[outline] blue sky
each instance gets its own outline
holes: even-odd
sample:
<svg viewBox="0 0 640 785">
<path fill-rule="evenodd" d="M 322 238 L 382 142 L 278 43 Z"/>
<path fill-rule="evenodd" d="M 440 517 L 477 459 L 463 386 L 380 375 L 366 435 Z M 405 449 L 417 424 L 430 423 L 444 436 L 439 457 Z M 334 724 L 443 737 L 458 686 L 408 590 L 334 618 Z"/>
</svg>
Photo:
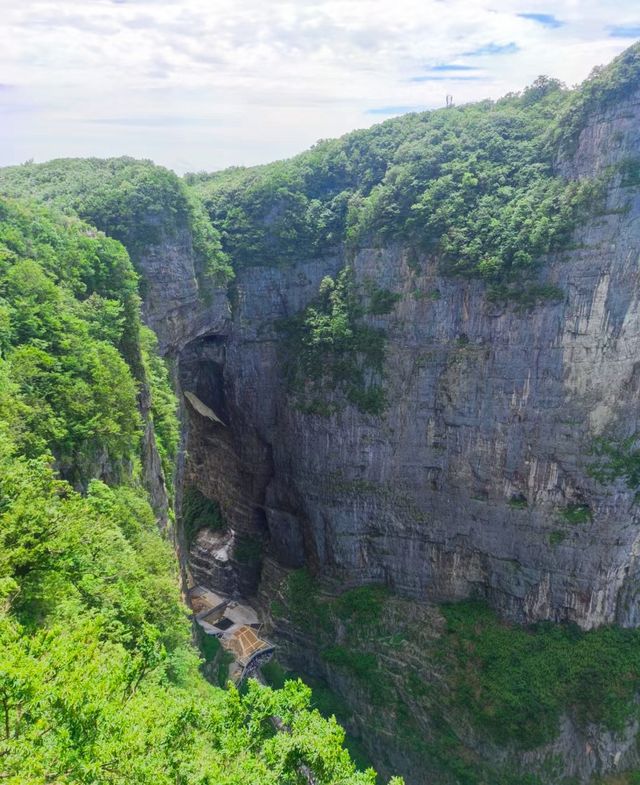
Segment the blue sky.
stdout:
<svg viewBox="0 0 640 785">
<path fill-rule="evenodd" d="M 528 0 L 312 0 L 0 0 L 3 45 L 0 49 L 0 165 L 65 156 L 129 155 L 151 158 L 180 172 L 262 162 L 294 154 L 321 139 L 370 125 L 400 112 L 443 106 L 449 93 L 457 104 L 519 90 L 543 72 L 572 85 L 584 79 L 595 65 L 606 63 L 640 37 L 640 6 L 636 0 Z"/>
</svg>

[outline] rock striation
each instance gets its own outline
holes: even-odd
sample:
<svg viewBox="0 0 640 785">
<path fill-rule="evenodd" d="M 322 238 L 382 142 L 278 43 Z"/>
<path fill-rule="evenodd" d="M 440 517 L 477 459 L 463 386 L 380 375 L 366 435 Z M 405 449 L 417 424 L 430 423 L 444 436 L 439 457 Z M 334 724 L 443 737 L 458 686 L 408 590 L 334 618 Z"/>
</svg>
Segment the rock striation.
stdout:
<svg viewBox="0 0 640 785">
<path fill-rule="evenodd" d="M 591 477 L 594 440 L 603 437 L 618 444 L 638 428 L 640 194 L 613 173 L 605 211 L 576 233 L 573 250 L 545 261 L 539 278 L 562 292 L 561 299 L 526 309 L 488 302 L 483 283 L 440 276 L 435 259 L 413 259 L 403 247 L 361 248 L 350 262 L 358 285 L 370 280 L 401 296 L 390 315 L 366 318 L 387 333 L 388 347 L 384 383 L 389 405 L 383 417 L 367 415 L 348 405 L 329 417 L 306 413 L 297 408 L 284 383 L 277 320 L 299 312 L 315 295 L 324 275 L 335 275 L 345 264 L 344 255 L 297 263 L 286 269 L 263 267 L 239 271 L 232 305 L 220 291 L 209 306 L 190 304 L 172 311 L 156 298 L 147 308 L 150 322 L 164 337 L 164 349 L 178 358 L 181 385 L 219 415 L 227 428 L 189 408 L 186 477 L 219 502 L 232 529 L 264 540 L 273 556 L 290 567 L 308 564 L 349 584 L 382 582 L 415 599 L 438 601 L 482 595 L 505 615 L 520 621 L 571 620 L 586 628 L 606 623 L 637 624 L 638 518 L 633 493 L 622 480 L 604 484 Z M 640 105 L 637 97 L 596 117 L 582 130 L 574 157 L 557 165 L 571 177 L 581 177 L 640 155 Z M 191 291 L 192 268 L 169 263 L 164 292 Z M 585 521 L 569 523 L 566 511 L 587 509 Z"/>
<path fill-rule="evenodd" d="M 346 251 L 281 267 L 241 269 L 229 293 L 218 289 L 207 304 L 198 294 L 188 240 L 150 253 L 139 262 L 150 286 L 145 315 L 160 337 L 162 350 L 175 361 L 176 386 L 199 402 L 197 407 L 183 398 L 184 434 L 179 486 L 193 486 L 219 503 L 229 530 L 224 536 L 202 531 L 192 545 L 183 544 L 199 581 L 232 593 L 269 597 L 260 575 L 265 556 L 281 570 L 309 565 L 312 571 L 345 587 L 382 582 L 403 597 L 427 603 L 483 597 L 505 617 L 519 622 L 572 621 L 586 629 L 609 623 L 636 627 L 640 622 L 640 519 L 633 490 L 620 478 L 604 482 L 593 476 L 594 446 L 600 438 L 617 445 L 638 432 L 640 379 L 640 190 L 623 177 L 624 162 L 640 159 L 640 94 L 591 116 L 580 134 L 574 152 L 557 160 L 558 171 L 573 179 L 607 173 L 606 209 L 575 233 L 571 250 L 542 260 L 539 283 L 556 287 L 560 295 L 527 308 L 489 301 L 483 282 L 441 276 L 436 260 L 397 246 L 361 248 L 348 259 L 359 287 L 370 281 L 400 296 L 389 314 L 365 317 L 369 324 L 385 330 L 387 345 L 384 385 L 389 406 L 382 416 L 369 415 L 346 403 L 328 416 L 301 411 L 286 384 L 278 321 L 297 313 L 314 299 L 324 275 L 334 276 L 347 264 Z M 581 733 L 567 720 L 555 748 L 544 752 L 562 757 L 564 775 L 587 779 L 635 761 L 634 729 L 621 740 L 597 731 Z M 249 559 L 238 543 L 254 543 Z"/>
</svg>

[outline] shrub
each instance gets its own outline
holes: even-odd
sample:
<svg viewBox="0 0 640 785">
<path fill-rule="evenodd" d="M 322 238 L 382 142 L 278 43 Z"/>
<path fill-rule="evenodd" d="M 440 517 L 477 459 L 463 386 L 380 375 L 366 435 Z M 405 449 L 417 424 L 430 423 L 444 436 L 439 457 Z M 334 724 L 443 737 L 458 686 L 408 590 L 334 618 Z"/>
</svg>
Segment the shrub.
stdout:
<svg viewBox="0 0 640 785">
<path fill-rule="evenodd" d="M 562 517 L 570 524 L 582 524 L 590 521 L 592 517 L 592 513 L 589 505 L 581 503 L 574 503 L 562 508 L 561 513 Z"/>
<path fill-rule="evenodd" d="M 382 378 L 386 344 L 385 332 L 362 323 L 363 308 L 356 293 L 351 269 L 347 267 L 340 273 L 335 281 L 328 276 L 323 279 L 317 299 L 299 314 L 289 319 L 281 320 L 277 325 L 283 337 L 284 372 L 287 383 L 303 410 L 319 414 L 331 414 L 336 408 L 335 395 L 340 394 L 362 411 L 374 415 L 381 415 L 386 407 L 386 398 L 382 386 L 374 380 Z"/>
<path fill-rule="evenodd" d="M 443 612 L 447 622 L 447 633 L 441 641 L 441 652 L 448 664 L 449 679 L 454 688 L 453 702 L 461 709 L 468 712 L 478 727 L 484 729 L 498 742 L 513 742 L 524 748 L 531 748 L 549 741 L 557 734 L 561 712 L 572 712 L 579 723 L 595 722 L 615 731 L 621 731 L 630 718 L 635 716 L 635 695 L 640 686 L 640 631 L 611 627 L 584 632 L 575 626 L 544 623 L 525 628 L 500 622 L 492 611 L 482 604 L 466 602 L 444 606 Z"/>
<path fill-rule="evenodd" d="M 184 489 L 182 505 L 182 518 L 185 537 L 188 544 L 192 542 L 199 530 L 206 527 L 215 530 L 221 530 L 225 528 L 225 522 L 222 516 L 218 503 L 205 496 L 195 486 L 189 486 Z"/>
</svg>

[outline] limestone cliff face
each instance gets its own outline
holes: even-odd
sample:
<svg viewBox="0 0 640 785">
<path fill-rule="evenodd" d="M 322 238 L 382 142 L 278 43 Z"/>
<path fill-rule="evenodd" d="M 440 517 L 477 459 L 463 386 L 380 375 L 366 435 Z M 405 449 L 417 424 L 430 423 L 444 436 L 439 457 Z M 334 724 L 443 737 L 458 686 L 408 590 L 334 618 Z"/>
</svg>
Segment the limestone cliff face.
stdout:
<svg viewBox="0 0 640 785">
<path fill-rule="evenodd" d="M 602 484 L 591 475 L 594 442 L 599 436 L 617 444 L 638 431 L 640 378 L 640 190 L 624 179 L 623 163 L 640 157 L 640 94 L 590 120 L 580 135 L 575 151 L 558 159 L 558 169 L 573 179 L 610 172 L 606 209 L 575 233 L 573 250 L 542 261 L 539 282 L 556 286 L 563 297 L 528 308 L 490 303 L 483 283 L 440 276 L 436 259 L 414 257 L 402 247 L 362 248 L 349 260 L 358 285 L 370 279 L 401 296 L 390 315 L 366 318 L 386 332 L 388 344 L 384 384 L 390 406 L 383 416 L 370 416 L 348 405 L 329 417 L 301 412 L 285 385 L 277 320 L 298 313 L 316 296 L 322 277 L 338 273 L 347 261 L 343 253 L 282 268 L 263 267 L 241 270 L 228 294 L 218 290 L 207 305 L 198 294 L 189 239 L 187 235 L 141 260 L 148 284 L 146 318 L 159 335 L 163 351 L 175 360 L 176 384 L 182 393 L 184 433 L 178 490 L 193 485 L 219 503 L 229 527 L 226 536 L 204 531 L 192 543 L 182 542 L 184 562 L 196 578 L 226 591 L 259 596 L 267 608 L 273 571 L 304 566 L 347 587 L 381 581 L 406 598 L 429 602 L 483 596 L 502 614 L 517 621 L 572 620 L 585 628 L 610 623 L 640 625 L 640 519 L 633 492 L 622 479 Z M 597 730 L 580 732 L 567 720 L 555 747 L 532 754 L 531 765 L 549 755 L 561 756 L 563 774 L 585 778 L 636 762 L 635 729 L 618 741 Z M 289 660 L 300 664 L 302 642 L 285 631 Z M 340 680 L 311 656 L 306 667 L 331 681 Z M 507 753 L 482 748 L 483 755 L 502 760 Z M 389 742 L 387 757 L 404 758 Z"/>
<path fill-rule="evenodd" d="M 154 331 L 158 338 L 160 352 L 168 356 L 176 356 L 194 335 L 214 329 L 229 315 L 229 304 L 224 291 L 218 290 L 213 293 L 201 291 L 196 274 L 196 263 L 191 232 L 185 223 L 176 229 L 166 232 L 160 224 L 157 228 L 160 236 L 157 242 L 149 243 L 136 259 L 137 267 L 143 275 L 143 319 Z"/>
<path fill-rule="evenodd" d="M 208 307 L 196 304 L 188 252 L 150 261 L 153 297 L 146 309 L 167 350 L 179 355 L 181 384 L 219 412 L 225 426 L 205 419 L 185 402 L 189 417 L 187 478 L 220 502 L 232 529 L 258 538 L 275 558 L 287 566 L 310 565 L 351 585 L 379 580 L 417 599 L 446 600 L 481 594 L 506 615 L 519 620 L 570 619 L 585 627 L 611 622 L 637 625 L 640 611 L 637 594 L 638 515 L 631 492 L 622 481 L 602 485 L 589 475 L 594 439 L 603 436 L 618 443 L 638 429 L 640 194 L 613 174 L 605 211 L 576 233 L 574 250 L 545 261 L 540 277 L 563 291 L 562 299 L 526 309 L 488 303 L 482 283 L 441 277 L 434 259 L 409 260 L 403 247 L 362 248 L 351 262 L 358 283 L 371 279 L 402 296 L 391 315 L 368 319 L 386 331 L 388 342 L 385 387 L 390 405 L 383 417 L 366 416 L 350 405 L 330 417 L 306 414 L 294 406 L 282 378 L 276 320 L 299 311 L 315 296 L 322 276 L 335 274 L 346 262 L 341 256 L 279 269 L 260 267 L 239 272 L 232 307 L 220 292 Z M 640 155 L 640 105 L 637 98 L 591 120 L 580 136 L 575 155 L 557 164 L 568 176 L 583 177 Z M 591 511 L 589 519 L 571 525 L 565 513 L 577 507 Z"/>
</svg>

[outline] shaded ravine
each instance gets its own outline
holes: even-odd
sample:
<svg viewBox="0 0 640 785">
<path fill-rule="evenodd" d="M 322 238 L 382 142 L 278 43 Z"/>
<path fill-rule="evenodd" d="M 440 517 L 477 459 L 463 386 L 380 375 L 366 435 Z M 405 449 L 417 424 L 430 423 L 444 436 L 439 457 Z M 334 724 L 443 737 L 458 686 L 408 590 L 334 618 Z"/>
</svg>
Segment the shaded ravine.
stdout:
<svg viewBox="0 0 640 785">
<path fill-rule="evenodd" d="M 170 300 L 146 314 L 173 363 L 179 393 L 191 392 L 222 421 L 204 416 L 182 395 L 183 450 L 179 489 L 194 488 L 218 503 L 227 528 L 212 540 L 202 531 L 192 543 L 181 542 L 183 561 L 193 580 L 255 601 L 281 643 L 282 659 L 295 670 L 321 676 L 355 708 L 353 726 L 362 736 L 370 732 L 371 708 L 357 680 L 324 662 L 305 635 L 269 612 L 287 571 L 306 566 L 336 588 L 380 583 L 413 600 L 437 602 L 481 596 L 503 615 L 516 621 L 573 621 L 586 628 L 612 622 L 635 626 L 638 617 L 637 574 L 638 531 L 632 491 L 621 481 L 603 485 L 589 473 L 593 440 L 604 435 L 621 441 L 636 430 L 640 336 L 638 269 L 640 200 L 636 191 L 612 176 L 605 211 L 576 232 L 573 250 L 544 262 L 540 278 L 563 291 L 563 299 L 526 309 L 488 303 L 481 282 L 442 278 L 433 259 L 411 257 L 400 247 L 360 249 L 350 261 L 358 286 L 370 279 L 400 296 L 391 313 L 367 318 L 386 333 L 388 344 L 385 382 L 389 408 L 383 417 L 367 415 L 348 405 L 327 418 L 298 409 L 282 375 L 282 343 L 276 324 L 312 302 L 325 275 L 335 276 L 346 263 L 342 254 L 276 269 L 263 267 L 239 271 L 231 298 L 219 290 L 208 306 L 194 297 L 169 317 Z M 635 764 L 634 725 L 621 739 L 596 728 L 582 731 L 565 719 L 557 743 L 527 755 L 491 746 L 458 718 L 460 738 L 482 758 L 540 768 L 553 755 L 562 773 L 582 779 Z M 561 165 L 569 175 L 593 172 L 640 153 L 638 101 L 634 95 L 626 103 L 593 118 L 581 134 L 575 157 Z M 404 747 L 394 748 L 391 726 L 371 734 L 370 752 L 380 769 L 403 767 Z M 164 269 L 166 295 L 192 285 L 184 264 Z M 589 508 L 589 519 L 579 526 L 567 523 L 567 510 Z M 413 761 L 405 773 L 410 784 L 425 781 Z M 419 717 L 419 727 L 428 738 L 429 717 Z"/>
</svg>

